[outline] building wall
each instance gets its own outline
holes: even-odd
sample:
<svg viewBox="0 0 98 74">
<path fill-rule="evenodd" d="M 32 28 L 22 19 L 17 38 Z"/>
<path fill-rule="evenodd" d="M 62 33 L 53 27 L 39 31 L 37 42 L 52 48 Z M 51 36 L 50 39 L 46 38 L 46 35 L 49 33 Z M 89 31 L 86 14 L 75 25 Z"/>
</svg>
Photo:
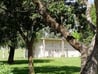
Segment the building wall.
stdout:
<svg viewBox="0 0 98 74">
<path fill-rule="evenodd" d="M 58 39 L 40 39 L 40 40 L 36 42 L 34 46 L 35 46 L 34 55 L 34 57 L 39 57 L 37 58 L 44 57 L 79 57 L 80 55 L 81 54 L 77 51 L 66 42 L 66 40 Z"/>
</svg>

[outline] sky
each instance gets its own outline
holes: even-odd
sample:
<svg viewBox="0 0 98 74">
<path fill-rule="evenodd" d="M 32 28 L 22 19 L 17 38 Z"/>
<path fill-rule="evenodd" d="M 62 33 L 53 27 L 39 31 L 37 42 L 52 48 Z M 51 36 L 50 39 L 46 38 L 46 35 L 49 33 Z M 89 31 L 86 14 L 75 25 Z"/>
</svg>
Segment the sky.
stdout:
<svg viewBox="0 0 98 74">
<path fill-rule="evenodd" d="M 89 0 L 90 3 L 94 3 L 94 0 Z"/>
</svg>

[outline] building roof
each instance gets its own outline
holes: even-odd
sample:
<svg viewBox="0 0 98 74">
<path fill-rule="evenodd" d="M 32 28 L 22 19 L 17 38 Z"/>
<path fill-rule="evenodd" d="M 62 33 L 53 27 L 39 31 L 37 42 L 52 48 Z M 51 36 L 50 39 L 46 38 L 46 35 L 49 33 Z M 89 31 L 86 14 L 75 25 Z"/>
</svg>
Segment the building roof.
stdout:
<svg viewBox="0 0 98 74">
<path fill-rule="evenodd" d="M 56 40 L 54 41 L 59 40 L 65 40 L 63 41 L 67 40 L 63 38 L 41 38 L 43 41 L 43 39 L 46 40 Z"/>
</svg>

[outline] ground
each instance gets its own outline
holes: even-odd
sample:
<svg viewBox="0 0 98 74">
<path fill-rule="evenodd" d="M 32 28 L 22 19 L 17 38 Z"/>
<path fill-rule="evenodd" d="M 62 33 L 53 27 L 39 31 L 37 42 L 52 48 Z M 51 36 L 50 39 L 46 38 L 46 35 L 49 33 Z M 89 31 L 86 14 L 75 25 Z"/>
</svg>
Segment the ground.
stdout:
<svg viewBox="0 0 98 74">
<path fill-rule="evenodd" d="M 71 57 L 73 58 L 66 58 L 62 57 L 64 58 L 43 58 L 37 59 L 39 58 L 34 58 L 34 65 L 36 74 L 79 74 L 80 68 L 80 58 L 79 57 L 77 58 Z M 19 55 L 19 51 L 18 53 L 18 57 L 15 56 L 15 60 L 14 64 L 10 65 L 11 69 L 12 67 L 13 74 L 28 74 L 28 63 L 27 58 L 19 57 L 20 53 Z M 7 58 L 4 59 L 0 58 L 0 62 L 3 62 L 5 65 L 7 62 L 6 63 L 7 59 Z M 21 56 L 23 55 L 22 53 Z"/>
</svg>

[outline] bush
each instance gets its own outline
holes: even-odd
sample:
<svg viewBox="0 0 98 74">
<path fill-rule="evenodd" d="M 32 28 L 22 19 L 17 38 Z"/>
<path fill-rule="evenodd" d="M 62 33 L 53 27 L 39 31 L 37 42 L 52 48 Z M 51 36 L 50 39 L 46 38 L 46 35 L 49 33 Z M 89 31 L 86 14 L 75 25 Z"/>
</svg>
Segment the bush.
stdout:
<svg viewBox="0 0 98 74">
<path fill-rule="evenodd" d="M 77 32 L 77 31 L 74 31 L 71 33 L 73 37 L 75 37 L 78 41 L 81 37 L 80 33 Z"/>
<path fill-rule="evenodd" d="M 13 74 L 12 71 L 12 69 L 8 66 L 10 65 L 0 63 L 0 74 Z"/>
</svg>

